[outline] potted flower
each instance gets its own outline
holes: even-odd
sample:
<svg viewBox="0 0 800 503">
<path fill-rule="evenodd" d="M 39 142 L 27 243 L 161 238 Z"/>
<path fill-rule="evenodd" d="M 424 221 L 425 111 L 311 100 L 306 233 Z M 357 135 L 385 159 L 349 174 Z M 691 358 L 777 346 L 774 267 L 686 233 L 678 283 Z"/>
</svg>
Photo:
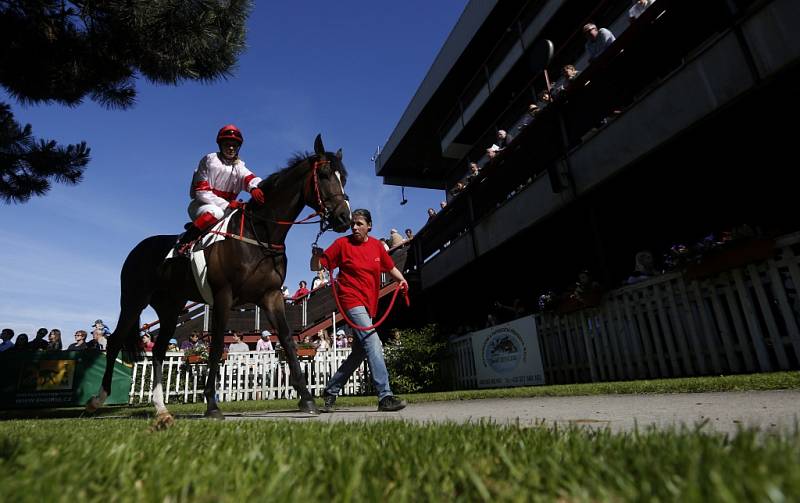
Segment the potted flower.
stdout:
<svg viewBox="0 0 800 503">
<path fill-rule="evenodd" d="M 310 360 L 316 357 L 317 347 L 310 343 L 302 342 L 297 344 L 297 355 L 299 359 L 303 359 Z"/>
<path fill-rule="evenodd" d="M 184 350 L 184 360 L 189 364 L 195 364 L 208 363 L 209 356 L 207 347 L 202 345 L 191 348 Z"/>
<path fill-rule="evenodd" d="M 317 352 L 316 348 L 312 343 L 301 342 L 297 344 L 297 348 L 296 352 L 298 359 L 303 360 L 311 360 L 315 357 Z M 276 352 L 280 361 L 286 361 L 286 356 L 285 349 L 281 347 L 276 350 Z"/>
</svg>

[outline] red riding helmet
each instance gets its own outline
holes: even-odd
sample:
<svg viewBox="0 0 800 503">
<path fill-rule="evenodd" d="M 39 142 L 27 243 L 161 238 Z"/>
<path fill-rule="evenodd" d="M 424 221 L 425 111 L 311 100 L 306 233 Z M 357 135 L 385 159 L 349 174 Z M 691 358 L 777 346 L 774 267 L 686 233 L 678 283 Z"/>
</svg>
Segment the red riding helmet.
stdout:
<svg viewBox="0 0 800 503">
<path fill-rule="evenodd" d="M 243 142 L 243 136 L 240 130 L 233 124 L 228 125 L 224 126 L 218 132 L 216 140 L 218 144 L 224 140 L 232 140 L 236 141 L 241 145 Z"/>
</svg>

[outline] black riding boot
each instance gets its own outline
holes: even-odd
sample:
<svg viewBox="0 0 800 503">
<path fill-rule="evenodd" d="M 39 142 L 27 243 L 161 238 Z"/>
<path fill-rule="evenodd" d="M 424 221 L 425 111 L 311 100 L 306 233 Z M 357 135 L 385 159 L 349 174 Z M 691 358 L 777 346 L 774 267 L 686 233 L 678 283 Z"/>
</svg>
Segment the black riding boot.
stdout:
<svg viewBox="0 0 800 503">
<path fill-rule="evenodd" d="M 175 247 L 175 254 L 181 256 L 189 256 L 189 244 L 191 243 L 201 236 L 203 231 L 194 225 L 191 225 L 180 237 Z"/>
</svg>

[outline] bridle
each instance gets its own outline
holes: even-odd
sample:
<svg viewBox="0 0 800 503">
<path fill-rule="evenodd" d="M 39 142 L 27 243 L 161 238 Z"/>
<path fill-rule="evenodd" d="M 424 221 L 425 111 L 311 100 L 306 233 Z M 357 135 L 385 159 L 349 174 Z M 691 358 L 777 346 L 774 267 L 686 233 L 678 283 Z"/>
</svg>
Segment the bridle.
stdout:
<svg viewBox="0 0 800 503">
<path fill-rule="evenodd" d="M 330 160 L 321 157 L 313 162 L 310 175 L 304 185 L 304 196 L 305 200 L 310 199 L 306 196 L 311 189 L 312 183 L 319 210 L 318 210 L 302 221 L 293 223 L 307 223 L 304 221 L 316 216 L 320 216 L 320 235 L 334 225 L 330 222 L 331 216 L 331 212 L 325 203 L 336 197 L 342 197 L 345 201 L 350 200 L 343 190 L 341 194 L 333 194 L 323 199 L 321 192 L 318 172 L 320 168 L 329 168 L 331 164 Z"/>
<path fill-rule="evenodd" d="M 319 209 L 299 221 L 290 221 L 276 220 L 263 217 L 248 209 L 249 203 L 243 204 L 238 235 L 227 231 L 213 230 L 209 232 L 240 240 L 272 252 L 282 253 L 285 249 L 284 245 L 262 242 L 253 223 L 256 220 L 282 225 L 306 224 L 319 223 L 321 228 L 313 244 L 315 247 L 321 235 L 333 226 L 331 222 L 332 213 L 324 203 L 336 197 L 341 197 L 346 201 L 350 200 L 344 192 L 323 198 L 320 188 L 318 169 L 330 167 L 331 161 L 320 157 L 312 163 L 311 172 L 304 183 L 302 194 L 305 202 L 310 199 L 308 195 L 313 186 L 314 195 Z M 255 240 L 244 237 L 244 217 L 246 213 L 248 221 Z M 320 216 L 320 220 L 312 221 L 315 216 Z"/>
</svg>

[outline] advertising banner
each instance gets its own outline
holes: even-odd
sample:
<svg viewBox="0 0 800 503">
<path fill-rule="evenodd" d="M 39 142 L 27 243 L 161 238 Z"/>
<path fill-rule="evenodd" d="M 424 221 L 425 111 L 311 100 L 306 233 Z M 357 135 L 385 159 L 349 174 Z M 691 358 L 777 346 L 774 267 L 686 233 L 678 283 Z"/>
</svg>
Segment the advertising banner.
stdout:
<svg viewBox="0 0 800 503">
<path fill-rule="evenodd" d="M 495 326 L 471 334 L 477 378 L 478 388 L 540 385 L 544 384 L 544 372 L 534 317 L 530 316 Z"/>
<path fill-rule="evenodd" d="M 105 370 L 106 354 L 100 352 L 87 350 L 85 351 L 27 352 L 6 351 L 0 354 L 0 409 L 10 409 L 36 407 L 50 407 L 82 405 L 98 391 Z M 127 404 L 131 385 L 132 366 L 117 360 L 112 381 L 112 393 L 105 404 Z"/>
</svg>

